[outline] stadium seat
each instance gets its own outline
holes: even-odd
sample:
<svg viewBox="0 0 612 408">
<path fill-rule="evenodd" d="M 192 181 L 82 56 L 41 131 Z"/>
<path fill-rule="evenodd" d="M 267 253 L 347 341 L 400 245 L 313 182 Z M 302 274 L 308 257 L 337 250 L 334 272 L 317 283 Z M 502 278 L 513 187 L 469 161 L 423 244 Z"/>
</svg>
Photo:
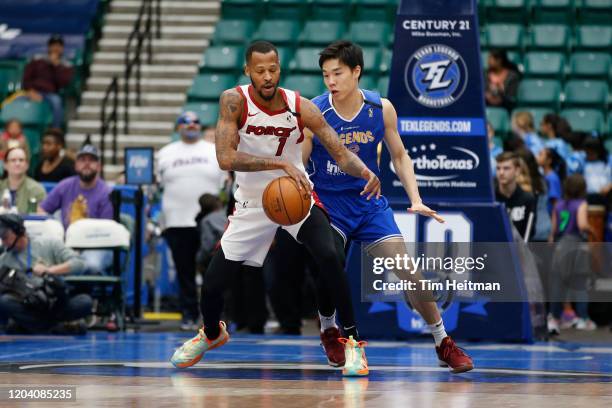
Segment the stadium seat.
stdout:
<svg viewBox="0 0 612 408">
<path fill-rule="evenodd" d="M 348 21 L 351 16 L 351 12 L 352 0 L 311 0 L 311 9 L 310 18 L 317 20 L 325 20 Z"/>
<path fill-rule="evenodd" d="M 525 54 L 523 62 L 525 76 L 532 78 L 541 78 L 545 77 L 558 79 L 562 79 L 564 74 L 565 60 L 564 54 L 553 52 L 530 52 Z"/>
<path fill-rule="evenodd" d="M 576 30 L 576 48 L 580 50 L 598 50 L 610 52 L 610 48 L 612 43 L 612 26 L 597 26 L 593 25 L 591 26 L 579 26 Z"/>
<path fill-rule="evenodd" d="M 205 52 L 200 70 L 201 71 L 219 71 L 230 72 L 240 70 L 243 65 L 243 51 L 242 47 L 234 46 L 210 46 Z"/>
<path fill-rule="evenodd" d="M 184 105 L 181 112 L 190 111 L 195 112 L 198 116 L 203 127 L 204 126 L 215 126 L 218 118 L 219 106 L 219 102 L 192 102 Z"/>
<path fill-rule="evenodd" d="M 493 23 L 512 23 L 525 24 L 529 17 L 530 8 L 527 0 L 492 0 L 489 4 L 485 6 L 487 21 Z"/>
<path fill-rule="evenodd" d="M 236 85 L 246 85 L 251 84 L 251 80 L 250 79 L 246 74 L 242 74 L 238 79 Z"/>
<path fill-rule="evenodd" d="M 612 19 L 612 0 L 583 0 L 578 12 L 578 19 L 581 24 L 609 24 Z"/>
<path fill-rule="evenodd" d="M 388 96 L 389 82 L 389 77 L 387 76 L 381 76 L 378 81 L 377 85 L 377 89 L 379 93 L 380 93 L 382 97 L 386 97 Z"/>
<path fill-rule="evenodd" d="M 583 52 L 571 54 L 570 62 L 570 72 L 569 74 L 571 78 L 606 78 L 609 72 L 612 63 L 612 59 L 610 55 L 606 53 L 598 53 Z"/>
<path fill-rule="evenodd" d="M 391 69 L 392 59 L 392 51 L 388 49 L 383 49 L 381 54 L 380 73 L 384 75 L 388 75 Z"/>
<path fill-rule="evenodd" d="M 365 73 L 377 76 L 380 72 L 381 60 L 381 52 L 380 48 L 374 47 L 363 47 L 364 66 L 363 68 Z"/>
<path fill-rule="evenodd" d="M 27 99 L 17 99 L 3 106 L 0 116 L 1 123 L 5 123 L 9 120 L 14 118 L 20 121 L 23 126 L 42 131 L 51 123 L 51 112 L 47 103 L 41 102 L 34 102 Z"/>
<path fill-rule="evenodd" d="M 510 130 L 510 119 L 507 111 L 503 108 L 491 107 L 486 107 L 486 118 L 488 122 L 490 122 L 497 136 L 504 138 L 509 134 Z"/>
<path fill-rule="evenodd" d="M 319 57 L 320 48 L 308 47 L 310 48 L 301 48 L 297 50 L 293 59 L 289 65 L 289 69 L 293 72 L 312 73 L 320 74 L 321 70 L 318 63 Z"/>
<path fill-rule="evenodd" d="M 256 20 L 260 18 L 264 11 L 264 7 L 265 3 L 259 0 L 221 0 L 221 15 L 223 19 L 235 19 Z"/>
<path fill-rule="evenodd" d="M 240 44 L 244 44 L 250 38 L 255 29 L 255 25 L 252 21 L 246 20 L 221 20 L 216 24 L 213 40 L 213 44 L 217 45 Z"/>
<path fill-rule="evenodd" d="M 187 101 L 218 101 L 220 96 L 223 91 L 236 85 L 235 81 L 236 76 L 232 74 L 224 74 L 204 73 L 206 74 L 201 74 L 195 77 L 193 84 L 187 92 Z"/>
<path fill-rule="evenodd" d="M 525 79 L 520 83 L 518 91 L 518 100 L 519 106 L 548 106 L 556 110 L 559 106 L 561 87 L 560 82 L 552 79 Z"/>
<path fill-rule="evenodd" d="M 322 77 L 321 75 L 316 75 L 299 74 L 295 75 L 289 75 L 285 77 L 284 81 L 282 81 L 282 86 L 287 89 L 299 91 L 301 95 L 309 99 L 310 99 L 325 92 L 325 88 Z"/>
<path fill-rule="evenodd" d="M 370 90 L 377 90 L 377 80 L 375 76 L 371 75 L 363 75 L 360 79 L 359 83 L 359 87 L 363 89 Z"/>
<path fill-rule="evenodd" d="M 305 19 L 308 13 L 308 2 L 301 0 L 267 0 L 267 10 L 266 14 L 269 16 L 274 16 L 274 18 L 301 21 Z"/>
<path fill-rule="evenodd" d="M 574 0 L 535 0 L 533 5 L 534 13 L 534 21 L 538 23 L 558 23 L 571 24 L 574 22 L 575 12 L 575 4 Z"/>
<path fill-rule="evenodd" d="M 568 120 L 573 130 L 575 131 L 592 133 L 595 132 L 599 135 L 603 135 L 604 131 L 604 116 L 601 111 L 590 109 L 565 109 L 561 111 L 561 116 Z"/>
<path fill-rule="evenodd" d="M 522 64 L 522 54 L 518 52 L 510 51 L 511 52 L 507 52 L 508 59 L 512 62 L 518 66 Z M 486 70 L 488 67 L 488 61 L 489 51 L 481 51 L 481 56 L 483 67 Z"/>
<path fill-rule="evenodd" d="M 345 29 L 344 23 L 337 21 L 308 21 L 305 25 L 301 34 L 299 37 L 299 41 L 301 45 L 309 45 L 323 47 L 343 37 Z"/>
<path fill-rule="evenodd" d="M 486 26 L 485 31 L 487 47 L 492 48 L 496 48 L 510 50 L 521 50 L 523 46 L 523 39 L 524 31 L 522 26 L 515 24 L 490 24 Z"/>
<path fill-rule="evenodd" d="M 564 105 L 568 107 L 587 107 L 604 110 L 607 106 L 608 92 L 608 86 L 606 82 L 593 80 L 570 80 L 565 85 L 564 91 L 565 95 L 565 100 Z"/>
<path fill-rule="evenodd" d="M 362 46 L 386 46 L 389 39 L 390 26 L 386 22 L 372 21 L 359 21 L 351 24 L 348 36 L 350 40 Z"/>
<path fill-rule="evenodd" d="M 253 40 L 264 40 L 272 42 L 275 46 L 288 45 L 295 45 L 298 39 L 300 29 L 300 25 L 299 21 L 291 20 L 262 20 L 258 29 L 253 36 Z"/>
<path fill-rule="evenodd" d="M 397 6 L 397 0 L 354 0 L 354 16 L 353 21 L 374 21 L 389 22 L 393 20 Z"/>
<path fill-rule="evenodd" d="M 277 50 L 279 57 L 281 69 L 287 69 L 289 66 L 293 58 L 294 54 L 294 48 L 292 47 L 286 47 L 280 46 L 282 47 L 277 47 Z"/>
<path fill-rule="evenodd" d="M 532 107 L 525 106 L 523 107 L 517 108 L 512 111 L 511 118 L 518 112 L 522 111 L 526 111 L 532 114 L 534 126 L 537 130 L 538 129 L 543 117 L 547 114 L 554 113 L 550 108 Z"/>
<path fill-rule="evenodd" d="M 607 119 L 608 127 L 607 131 L 608 133 L 608 139 L 609 137 L 612 141 L 612 112 L 610 112 Z M 608 149 L 608 152 L 612 152 L 612 149 Z"/>
<path fill-rule="evenodd" d="M 570 40 L 570 31 L 568 26 L 556 24 L 539 24 L 532 26 L 529 46 L 530 49 L 545 50 L 554 50 L 565 51 L 569 48 Z"/>
</svg>

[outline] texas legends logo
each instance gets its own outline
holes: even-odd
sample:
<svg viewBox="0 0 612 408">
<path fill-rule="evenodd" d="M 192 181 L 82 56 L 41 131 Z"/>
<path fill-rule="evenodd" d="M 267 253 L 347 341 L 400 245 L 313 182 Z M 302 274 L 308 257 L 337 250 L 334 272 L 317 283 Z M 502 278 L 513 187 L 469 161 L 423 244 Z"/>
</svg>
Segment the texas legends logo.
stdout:
<svg viewBox="0 0 612 408">
<path fill-rule="evenodd" d="M 451 105 L 460 98 L 466 88 L 468 80 L 467 66 L 457 51 L 445 45 L 437 44 L 431 44 L 418 49 L 409 59 L 405 68 L 404 79 L 406 87 L 413 98 L 420 104 L 430 108 L 441 108 Z"/>
</svg>

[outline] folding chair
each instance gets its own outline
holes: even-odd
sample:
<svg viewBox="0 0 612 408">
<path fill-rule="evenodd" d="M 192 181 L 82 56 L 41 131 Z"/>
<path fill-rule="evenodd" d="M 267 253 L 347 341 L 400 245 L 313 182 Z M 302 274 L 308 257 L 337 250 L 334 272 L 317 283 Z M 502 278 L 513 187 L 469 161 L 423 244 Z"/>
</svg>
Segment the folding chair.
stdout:
<svg viewBox="0 0 612 408">
<path fill-rule="evenodd" d="M 64 280 L 68 283 L 80 286 L 88 286 L 92 291 L 91 295 L 99 301 L 99 306 L 102 311 L 108 310 L 110 314 L 114 312 L 117 318 L 117 324 L 120 329 L 125 329 L 125 298 L 124 293 L 125 275 L 122 271 L 126 268 L 130 244 L 130 234 L 126 227 L 116 221 L 103 219 L 82 219 L 70 225 L 66 232 L 66 246 L 76 250 L 99 249 L 113 250 L 113 266 L 111 275 L 93 275 L 67 276 Z M 108 288 L 112 290 L 109 298 L 108 294 Z M 121 258 L 123 252 L 123 263 Z"/>
<path fill-rule="evenodd" d="M 49 219 L 39 218 L 37 219 L 25 219 L 24 224 L 29 237 L 35 239 L 45 238 L 64 241 L 64 227 L 57 219 Z"/>
</svg>

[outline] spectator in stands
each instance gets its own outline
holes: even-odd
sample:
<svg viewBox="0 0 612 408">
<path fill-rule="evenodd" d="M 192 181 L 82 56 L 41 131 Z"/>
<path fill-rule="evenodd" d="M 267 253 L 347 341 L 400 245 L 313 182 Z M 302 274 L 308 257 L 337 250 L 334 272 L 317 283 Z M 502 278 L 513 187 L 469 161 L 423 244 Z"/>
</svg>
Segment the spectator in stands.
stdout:
<svg viewBox="0 0 612 408">
<path fill-rule="evenodd" d="M 577 318 L 567 325 L 580 330 L 596 330 L 596 324 L 590 320 L 588 314 L 588 285 L 591 275 L 590 255 L 586 241 L 589 235 L 594 233 L 588 221 L 587 203 L 585 199 L 587 191 L 587 185 L 584 178 L 578 174 L 573 174 L 566 179 L 563 186 L 563 197 L 555 205 L 552 218 L 553 224 L 549 242 L 558 242 L 553 255 L 552 271 L 554 274 L 549 281 L 551 292 L 551 314 L 548 318 L 549 333 L 559 334 L 559 322 L 563 309 L 562 301 L 571 300 L 566 298 L 568 293 L 572 293 L 572 298 L 575 302 Z"/>
<path fill-rule="evenodd" d="M 220 239 L 227 224 L 227 218 L 226 211 L 219 197 L 205 192 L 199 199 L 200 211 L 195 219 L 200 238 L 200 246 L 196 258 L 197 265 L 200 271 L 204 272 L 210 261 L 216 245 Z"/>
<path fill-rule="evenodd" d="M 218 196 L 227 178 L 227 173 L 220 169 L 217 161 L 214 143 L 202 139 L 202 130 L 198 116 L 190 111 L 180 115 L 177 121 L 177 129 L 180 135 L 180 140 L 171 143 L 160 150 L 158 154 L 158 179 L 163 189 L 162 205 L 163 235 L 171 251 L 178 277 L 182 318 L 181 329 L 190 330 L 197 328 L 199 311 L 195 277 L 196 267 L 196 257 L 199 247 L 199 238 L 195 220 L 196 216 L 199 211 L 198 199 L 202 194 L 207 193 Z"/>
<path fill-rule="evenodd" d="M 74 222 L 84 218 L 113 219 L 113 208 L 110 199 L 111 188 L 99 177 L 100 165 L 100 158 L 98 149 L 94 145 L 86 144 L 77 153 L 75 167 L 76 175 L 63 180 L 51 191 L 49 195 L 39 206 L 39 213 L 51 214 L 61 209 L 61 219 L 65 228 Z M 87 265 L 87 272 L 92 273 L 104 272 L 112 262 L 112 251 L 104 250 L 87 250 L 82 253 Z"/>
<path fill-rule="evenodd" d="M 545 178 L 548 192 L 547 194 L 548 198 L 547 208 L 549 214 L 551 214 L 557 200 L 561 198 L 562 194 L 561 180 L 565 178 L 565 163 L 559 154 L 554 149 L 548 148 L 543 148 L 537 158 L 538 164 L 541 168 Z"/>
<path fill-rule="evenodd" d="M 21 123 L 16 119 L 11 119 L 6 122 L 4 132 L 0 136 L 0 160 L 4 160 L 6 152 L 10 149 L 16 147 L 22 147 L 26 152 L 28 157 L 30 157 L 30 151 L 26 136 L 23 133 Z"/>
<path fill-rule="evenodd" d="M 529 150 L 536 156 L 537 156 L 543 147 L 543 143 L 535 131 L 533 117 L 528 111 L 521 111 L 514 114 L 512 118 L 512 130 L 514 134 L 522 139 Z"/>
<path fill-rule="evenodd" d="M 520 158 L 521 166 L 521 177 L 519 177 L 518 183 L 523 190 L 533 195 L 536 201 L 536 211 L 533 223 L 533 227 L 535 231 L 531 239 L 535 241 L 547 241 L 551 228 L 551 218 L 547 207 L 548 199 L 548 188 L 545 179 L 540 172 L 538 166 L 536 159 L 530 150 L 524 147 L 516 151 Z M 525 179 L 525 183 L 520 182 L 523 177 Z"/>
<path fill-rule="evenodd" d="M 496 175 L 497 184 L 496 187 L 496 200 L 505 204 L 509 214 L 510 219 L 522 237 L 525 237 L 528 228 L 530 228 L 529 236 L 532 236 L 534 232 L 536 204 L 535 197 L 531 194 L 526 192 L 518 185 L 517 181 L 520 170 L 520 158 L 515 152 L 505 152 L 496 157 L 497 164 Z"/>
<path fill-rule="evenodd" d="M 8 150 L 5 157 L 5 170 L 7 177 L 0 181 L 0 192 L 2 195 L 2 206 L 11 208 L 16 207 L 17 212 L 22 214 L 35 213 L 39 203 L 45 199 L 46 193 L 44 187 L 33 179 L 27 176 L 27 172 L 29 167 L 29 162 L 26 151 L 20 147 L 15 147 Z M 10 198 L 10 203 L 3 202 Z"/>
<path fill-rule="evenodd" d="M 36 57 L 26 65 L 21 87 L 27 92 L 27 95 L 31 100 L 39 102 L 43 100 L 50 105 L 53 114 L 52 127 L 59 128 L 62 126 L 64 119 L 64 111 L 62 98 L 59 94 L 61 90 L 69 85 L 72 79 L 74 72 L 73 68 L 70 63 L 62 59 L 64 50 L 64 41 L 62 36 L 58 35 L 52 35 L 48 41 L 48 52 L 46 56 L 42 57 Z"/>
<path fill-rule="evenodd" d="M 515 107 L 520 77 L 517 66 L 509 60 L 505 50 L 490 50 L 488 58 L 488 67 L 486 71 L 485 80 L 486 85 L 485 90 L 485 99 L 488 106 L 502 107 L 510 111 Z"/>
<path fill-rule="evenodd" d="M 495 136 L 495 132 L 491 123 L 487 121 L 487 133 L 490 151 L 490 158 L 491 164 L 492 174 L 495 175 L 496 165 L 496 159 L 495 161 L 496 156 L 502 153 L 503 149 L 495 144 L 494 138 Z"/>
<path fill-rule="evenodd" d="M 14 269 L 19 273 L 25 274 L 29 269 L 35 276 L 54 275 L 59 276 L 68 274 L 79 273 L 85 266 L 84 261 L 73 251 L 65 246 L 61 240 L 43 238 L 31 239 L 26 232 L 23 220 L 20 216 L 13 214 L 0 215 L 0 237 L 6 250 L 0 257 L 0 266 Z M 64 291 L 56 294 L 58 299 L 47 311 L 35 311 L 27 307 L 15 293 L 0 293 L 0 312 L 14 320 L 17 325 L 12 327 L 12 331 L 21 331 L 37 333 L 53 330 L 66 331 L 66 326 L 59 323 L 83 318 L 91 314 L 93 301 L 89 295 L 81 294 L 74 296 L 69 296 Z M 76 327 L 83 333 L 87 327 L 81 323 Z"/>
<path fill-rule="evenodd" d="M 586 139 L 583 145 L 586 156 L 586 161 L 584 167 L 584 175 L 586 182 L 586 189 L 589 196 L 589 202 L 605 205 L 603 197 L 607 195 L 610 190 L 612 181 L 611 167 L 607 165 L 608 154 L 603 145 L 601 139 L 591 137 Z"/>
<path fill-rule="evenodd" d="M 52 128 L 45 131 L 42 138 L 42 161 L 35 170 L 34 174 L 34 178 L 41 182 L 59 182 L 64 179 L 75 175 L 74 161 L 64 154 L 65 142 L 63 134 L 61 130 Z"/>
<path fill-rule="evenodd" d="M 570 139 L 571 128 L 566 120 L 558 115 L 550 112 L 543 117 L 540 126 L 540 132 L 545 139 L 544 144 L 545 147 L 553 149 L 566 161 L 571 156 L 571 148 L 565 139 Z"/>
</svg>

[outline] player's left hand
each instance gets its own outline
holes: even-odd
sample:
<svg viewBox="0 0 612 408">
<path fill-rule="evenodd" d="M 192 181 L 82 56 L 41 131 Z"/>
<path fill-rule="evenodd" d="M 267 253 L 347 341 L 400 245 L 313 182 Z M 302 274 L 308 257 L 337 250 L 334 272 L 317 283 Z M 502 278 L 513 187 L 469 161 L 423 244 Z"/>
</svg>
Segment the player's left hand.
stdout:
<svg viewBox="0 0 612 408">
<path fill-rule="evenodd" d="M 360 195 L 367 195 L 367 200 L 370 200 L 375 195 L 377 199 L 380 198 L 381 192 L 381 185 L 380 181 L 376 175 L 370 170 L 366 167 L 362 172 L 361 177 L 368 181 Z"/>
<path fill-rule="evenodd" d="M 443 218 L 437 214 L 437 212 L 433 210 L 421 203 L 419 204 L 415 204 L 408 208 L 408 212 L 415 213 L 434 218 L 434 219 L 440 223 L 444 223 L 445 222 L 444 218 Z"/>
</svg>

